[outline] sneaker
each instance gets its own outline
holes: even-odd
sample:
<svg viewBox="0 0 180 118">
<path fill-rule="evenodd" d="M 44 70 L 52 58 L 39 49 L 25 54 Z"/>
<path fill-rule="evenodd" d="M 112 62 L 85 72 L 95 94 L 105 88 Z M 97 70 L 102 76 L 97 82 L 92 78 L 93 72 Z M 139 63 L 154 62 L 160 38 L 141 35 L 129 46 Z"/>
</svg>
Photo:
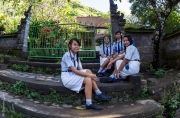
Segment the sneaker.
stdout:
<svg viewBox="0 0 180 118">
<path fill-rule="evenodd" d="M 113 78 L 109 77 L 103 77 L 98 80 L 102 83 L 111 83 Z"/>
<path fill-rule="evenodd" d="M 97 77 L 103 77 L 104 76 L 103 73 L 97 73 Z"/>
<path fill-rule="evenodd" d="M 95 95 L 95 99 L 98 100 L 108 101 L 111 100 L 112 97 L 104 94 L 102 93 L 99 95 Z"/>
<path fill-rule="evenodd" d="M 86 109 L 91 109 L 98 110 L 102 110 L 103 108 L 104 107 L 94 104 L 90 104 L 88 107 L 86 104 Z"/>
</svg>

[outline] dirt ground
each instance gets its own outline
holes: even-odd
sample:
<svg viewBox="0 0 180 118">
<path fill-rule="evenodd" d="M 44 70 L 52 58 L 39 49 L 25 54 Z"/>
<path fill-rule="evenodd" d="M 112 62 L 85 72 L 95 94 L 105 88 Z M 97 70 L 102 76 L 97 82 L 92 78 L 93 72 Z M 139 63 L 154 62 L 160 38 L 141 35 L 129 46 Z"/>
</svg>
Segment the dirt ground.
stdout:
<svg viewBox="0 0 180 118">
<path fill-rule="evenodd" d="M 156 78 L 159 82 L 161 84 L 172 82 L 177 80 L 180 79 L 180 70 L 174 69 L 169 69 L 165 70 L 164 76 L 159 78 L 157 78 L 153 75 L 151 73 L 149 70 L 147 70 L 143 72 L 140 73 L 144 76 L 142 78 L 146 80 L 150 78 Z"/>
</svg>

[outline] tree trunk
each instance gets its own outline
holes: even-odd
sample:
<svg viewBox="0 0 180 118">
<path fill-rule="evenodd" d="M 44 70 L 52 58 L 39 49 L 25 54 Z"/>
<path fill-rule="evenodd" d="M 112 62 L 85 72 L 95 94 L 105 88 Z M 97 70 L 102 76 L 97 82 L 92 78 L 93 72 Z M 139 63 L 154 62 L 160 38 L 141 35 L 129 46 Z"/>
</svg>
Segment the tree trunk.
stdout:
<svg viewBox="0 0 180 118">
<path fill-rule="evenodd" d="M 153 34 L 152 39 L 154 45 L 153 46 L 153 51 L 154 49 L 153 54 L 153 67 L 156 69 L 162 66 L 162 61 L 163 63 L 162 56 L 162 46 L 163 48 L 162 39 L 164 38 L 165 34 L 164 26 L 165 22 L 165 20 L 158 20 L 156 27 L 156 28 Z"/>
</svg>

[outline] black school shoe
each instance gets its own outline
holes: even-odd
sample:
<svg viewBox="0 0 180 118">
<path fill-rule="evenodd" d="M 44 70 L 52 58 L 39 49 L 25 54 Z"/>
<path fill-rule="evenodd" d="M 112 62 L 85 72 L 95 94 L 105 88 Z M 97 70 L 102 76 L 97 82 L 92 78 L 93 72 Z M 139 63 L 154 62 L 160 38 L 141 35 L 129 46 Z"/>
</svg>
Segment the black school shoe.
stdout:
<svg viewBox="0 0 180 118">
<path fill-rule="evenodd" d="M 102 110 L 103 108 L 104 107 L 94 104 L 90 104 L 88 107 L 86 104 L 86 109 L 91 109 L 98 110 Z"/>
<path fill-rule="evenodd" d="M 122 81 L 119 79 L 117 79 L 109 77 L 102 77 L 102 79 L 101 77 L 99 81 L 102 83 L 114 83 Z"/>
<path fill-rule="evenodd" d="M 114 78 L 108 77 L 103 77 L 98 80 L 102 83 L 111 83 L 113 79 Z"/>
<path fill-rule="evenodd" d="M 105 72 L 103 74 L 104 77 L 109 77 L 109 73 Z"/>
<path fill-rule="evenodd" d="M 103 77 L 105 75 L 102 73 L 97 73 L 97 77 Z"/>
<path fill-rule="evenodd" d="M 122 81 L 120 80 L 122 79 L 117 79 L 113 78 L 111 82 L 114 83 Z"/>
<path fill-rule="evenodd" d="M 107 101 L 111 100 L 112 97 L 104 94 L 102 93 L 99 95 L 95 95 L 95 99 L 98 100 Z"/>
</svg>

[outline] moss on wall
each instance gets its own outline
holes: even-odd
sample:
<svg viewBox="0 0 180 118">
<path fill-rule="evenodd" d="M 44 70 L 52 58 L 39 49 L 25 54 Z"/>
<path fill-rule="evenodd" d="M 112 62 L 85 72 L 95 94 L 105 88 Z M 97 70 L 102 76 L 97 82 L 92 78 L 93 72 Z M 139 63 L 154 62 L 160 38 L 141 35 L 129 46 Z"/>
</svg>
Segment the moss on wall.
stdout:
<svg viewBox="0 0 180 118">
<path fill-rule="evenodd" d="M 180 58 L 180 52 L 175 52 L 171 53 L 168 53 L 164 55 L 164 59 L 167 60 L 177 59 Z"/>
<path fill-rule="evenodd" d="M 15 57 L 21 57 L 21 50 L 16 50 L 10 49 L 12 50 L 7 50 L 3 49 L 5 50 L 1 49 L 0 52 L 1 55 L 9 55 Z"/>
<path fill-rule="evenodd" d="M 139 32 L 143 33 L 144 32 L 152 32 L 153 34 L 154 29 L 146 29 L 142 28 L 138 29 L 130 28 L 125 28 L 125 32 L 135 32 L 133 33 Z"/>
<path fill-rule="evenodd" d="M 176 31 L 175 31 L 171 33 L 166 34 L 164 39 L 168 39 L 168 38 L 178 34 L 180 34 L 180 30 Z"/>
</svg>

